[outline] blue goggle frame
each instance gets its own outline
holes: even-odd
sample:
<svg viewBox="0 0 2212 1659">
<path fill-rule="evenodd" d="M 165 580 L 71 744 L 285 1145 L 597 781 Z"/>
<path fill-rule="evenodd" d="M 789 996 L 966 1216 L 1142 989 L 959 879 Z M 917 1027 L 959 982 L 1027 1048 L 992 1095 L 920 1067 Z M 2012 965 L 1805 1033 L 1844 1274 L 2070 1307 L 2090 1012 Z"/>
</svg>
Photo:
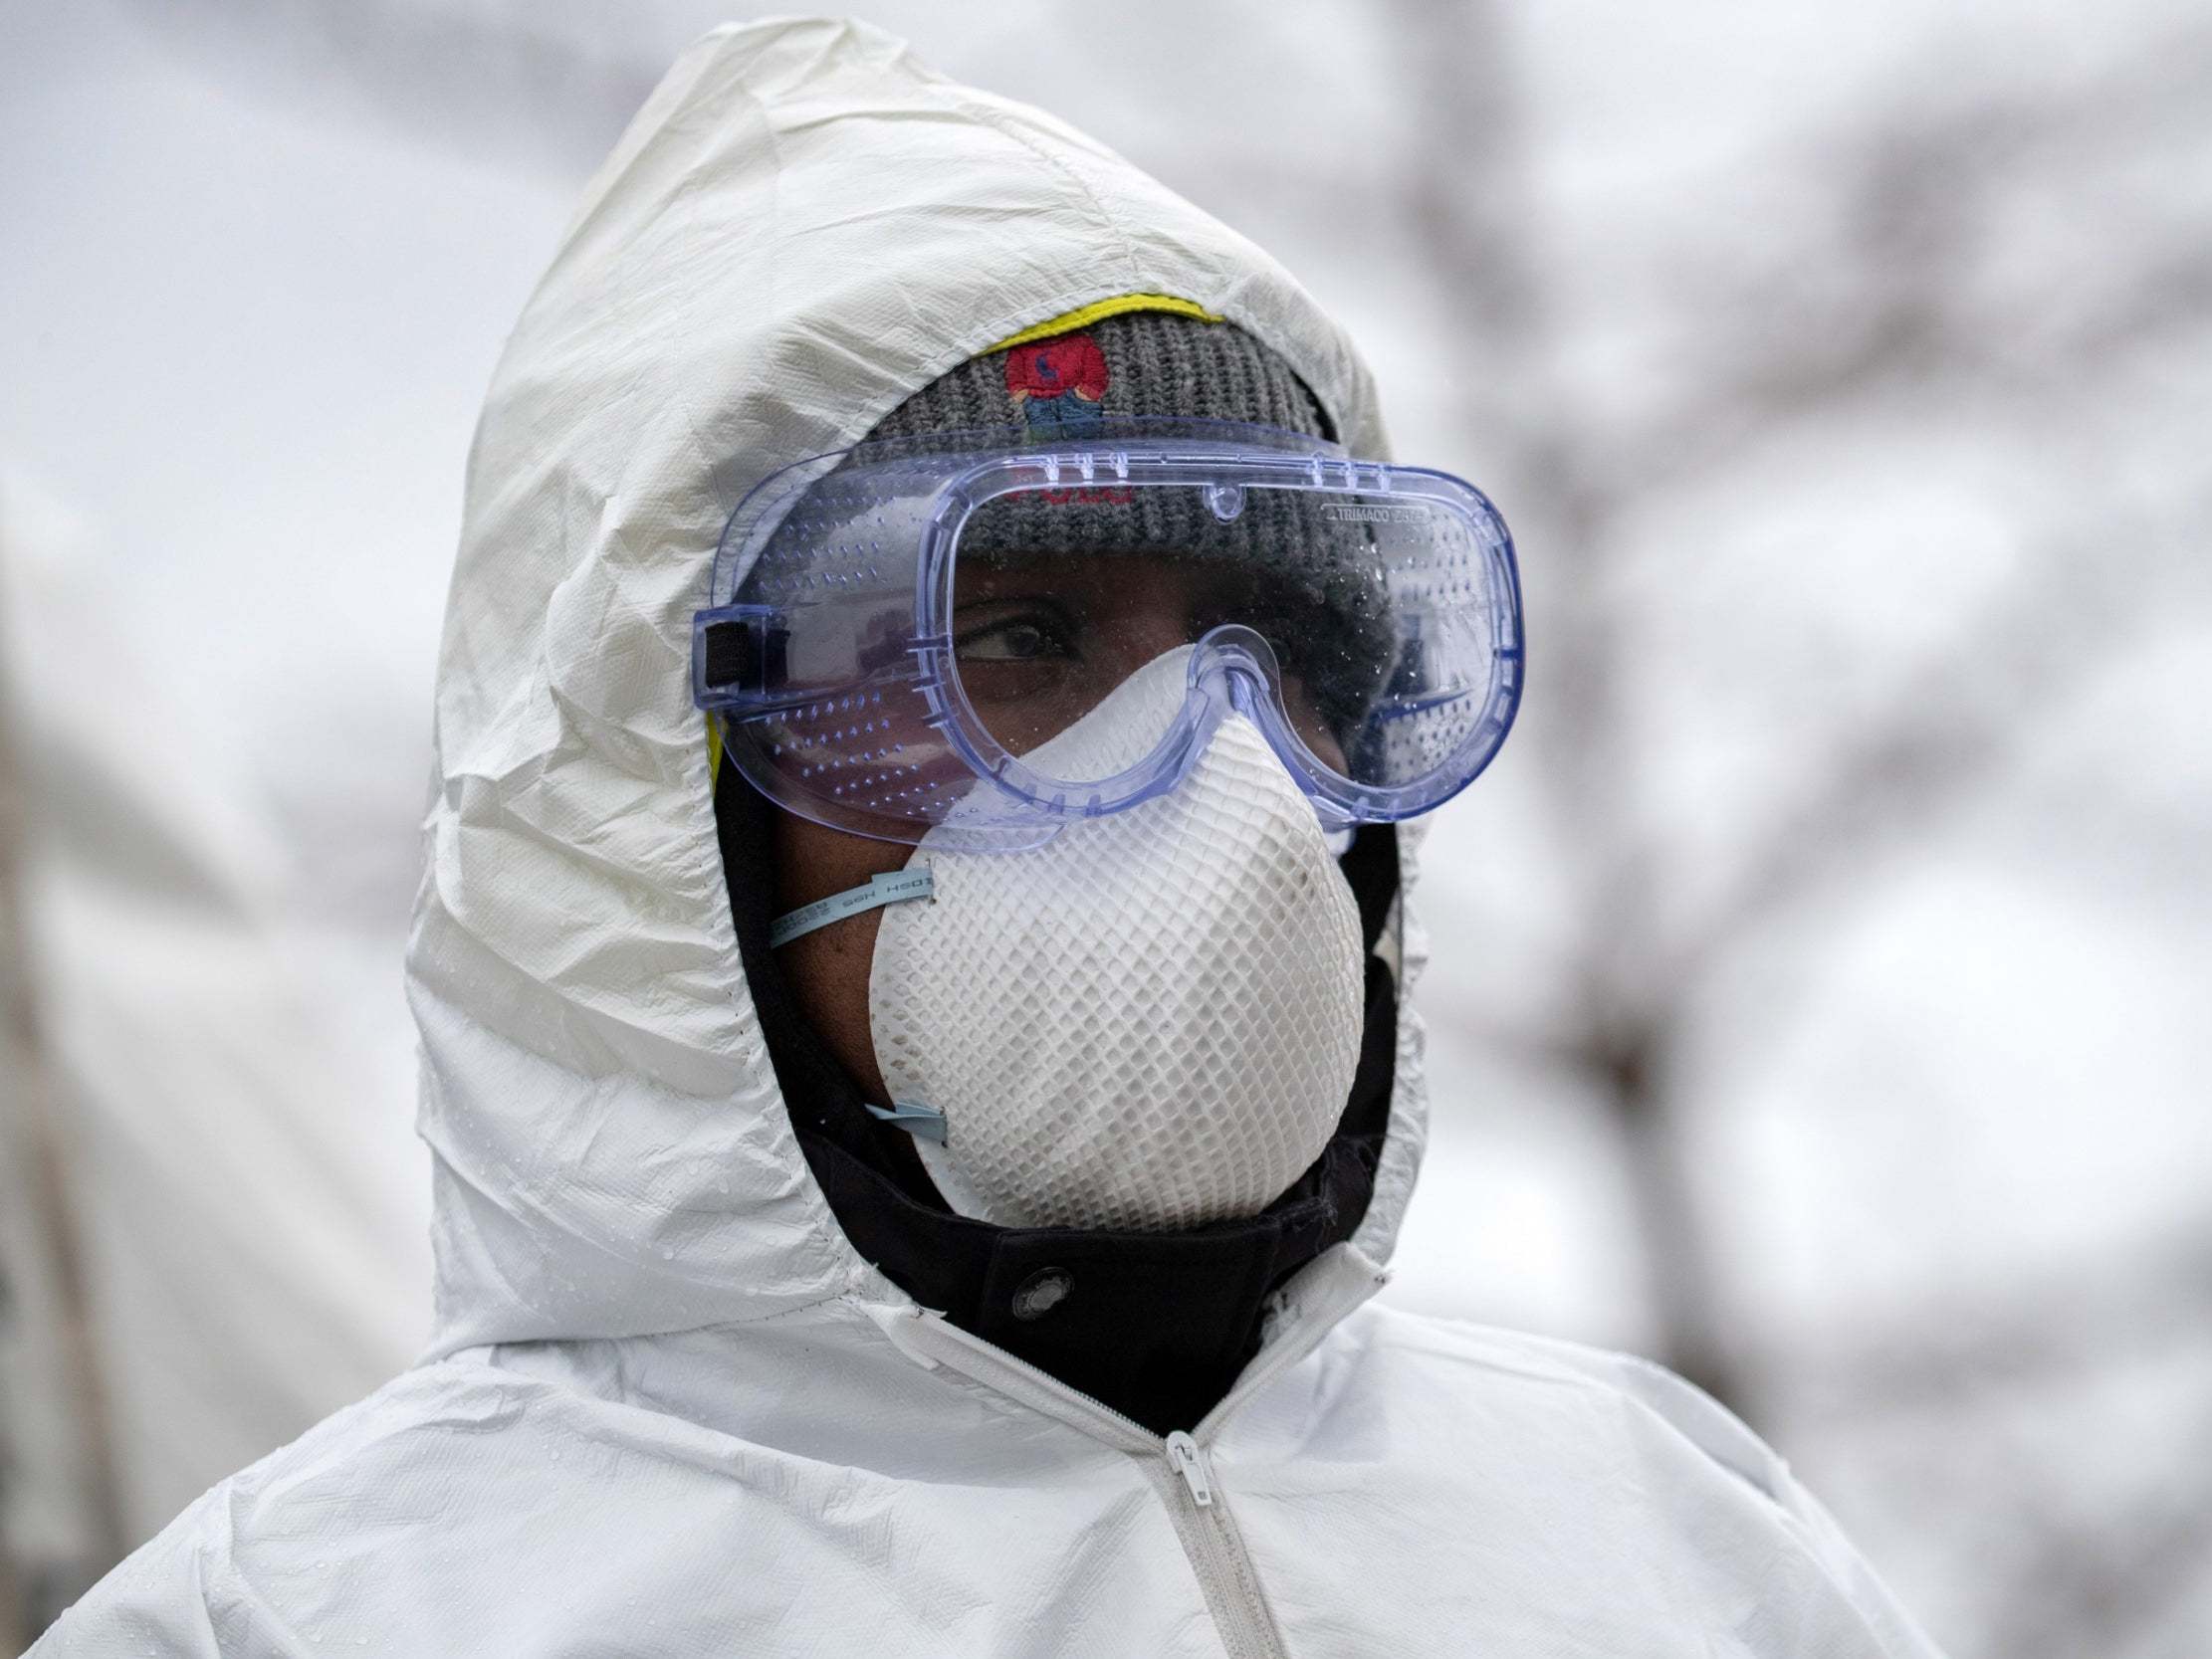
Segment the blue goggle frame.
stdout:
<svg viewBox="0 0 2212 1659">
<path fill-rule="evenodd" d="M 715 558 L 712 603 L 694 615 L 693 701 L 722 721 L 726 760 L 785 809 L 832 827 L 888 840 L 1009 851 L 1040 844 L 1068 821 L 1125 810 L 1177 786 L 1228 713 L 1251 720 L 1332 830 L 1424 814 L 1464 788 L 1497 754 L 1518 709 L 1523 677 L 1522 615 L 1513 544 L 1501 518 L 1480 490 L 1442 472 L 1354 459 L 1323 441 L 1279 429 L 1190 421 L 1119 421 L 1039 449 L 1015 431 L 870 443 L 782 468 L 754 488 L 730 518 Z M 1226 618 L 1190 641 L 1184 700 L 1140 753 L 1102 777 L 1054 777 L 1007 746 L 968 693 L 956 638 L 964 534 L 994 503 L 1202 505 L 1212 520 L 1230 526 L 1255 502 L 1294 514 L 1299 531 L 1241 564 L 1276 562 L 1313 592 L 1355 594 L 1346 626 L 1298 629 L 1318 642 Z M 1325 758 L 1289 711 L 1284 654 L 1329 655 L 1325 671 L 1369 689 L 1354 741 Z M 1193 558 L 1179 542 L 1145 552 Z"/>
</svg>

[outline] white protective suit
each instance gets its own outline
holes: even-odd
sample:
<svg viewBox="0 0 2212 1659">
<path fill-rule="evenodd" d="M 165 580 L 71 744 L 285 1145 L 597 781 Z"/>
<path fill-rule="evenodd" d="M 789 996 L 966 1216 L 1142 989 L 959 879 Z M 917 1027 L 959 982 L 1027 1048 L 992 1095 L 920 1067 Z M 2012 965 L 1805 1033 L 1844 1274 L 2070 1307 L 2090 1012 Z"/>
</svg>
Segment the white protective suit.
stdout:
<svg viewBox="0 0 2212 1659">
<path fill-rule="evenodd" d="M 689 624 L 731 504 L 778 462 L 847 445 L 932 377 L 1028 324 L 1130 292 L 1184 297 L 1242 325 L 1298 369 L 1355 453 L 1384 449 L 1373 388 L 1350 344 L 1285 273 L 1244 241 L 1049 115 L 947 83 L 872 29 L 810 20 L 718 31 L 685 53 L 594 180 L 498 370 L 475 450 L 437 696 L 438 776 L 407 972 L 424 1048 L 420 1128 L 434 1154 L 437 1335 L 422 1364 L 206 1495 L 86 1598 L 35 1650 L 42 1655 L 1046 1655 L 1907 1656 L 1932 1652 L 1775 1456 L 1705 1397 L 1649 1363 L 1371 1305 L 1418 1167 L 1424 1126 L 1419 1026 L 1400 1016 L 1387 1140 L 1357 1233 L 1311 1260 L 1270 1303 L 1262 1345 L 1226 1396 L 1171 1443 L 921 1307 L 851 1245 L 800 1150 L 741 963 L 718 843 L 704 725 L 688 699 Z"/>
</svg>

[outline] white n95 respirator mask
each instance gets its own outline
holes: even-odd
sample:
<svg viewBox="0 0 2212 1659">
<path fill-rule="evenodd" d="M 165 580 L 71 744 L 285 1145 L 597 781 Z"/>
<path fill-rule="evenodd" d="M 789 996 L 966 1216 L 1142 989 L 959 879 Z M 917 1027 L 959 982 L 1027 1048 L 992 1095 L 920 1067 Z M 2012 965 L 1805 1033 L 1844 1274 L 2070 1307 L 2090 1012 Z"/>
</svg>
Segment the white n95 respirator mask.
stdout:
<svg viewBox="0 0 2212 1659">
<path fill-rule="evenodd" d="M 1178 787 L 1130 809 L 1070 824 L 1045 845 L 1019 853 L 961 852 L 921 842 L 907 870 L 928 866 L 931 900 L 886 908 L 872 957 L 870 1012 L 876 1059 L 901 1117 L 943 1114 L 943 1141 L 917 1136 L 917 1148 L 955 1210 L 1001 1225 L 1175 1230 L 1261 1211 L 1321 1155 L 1348 1099 L 1363 1036 L 1364 976 L 1359 911 L 1312 806 L 1250 721 L 1228 713 Z M 1137 758 L 1116 752 L 1158 728 L 1158 703 L 1183 697 L 1188 649 L 1152 662 L 1032 758 L 1108 768 Z"/>
</svg>

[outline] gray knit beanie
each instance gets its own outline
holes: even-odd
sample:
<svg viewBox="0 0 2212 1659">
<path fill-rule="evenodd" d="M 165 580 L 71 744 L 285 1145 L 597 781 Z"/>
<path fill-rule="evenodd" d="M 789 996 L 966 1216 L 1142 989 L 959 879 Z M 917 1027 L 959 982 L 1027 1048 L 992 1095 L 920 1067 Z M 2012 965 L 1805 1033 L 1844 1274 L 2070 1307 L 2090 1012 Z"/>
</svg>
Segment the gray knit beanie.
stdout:
<svg viewBox="0 0 2212 1659">
<path fill-rule="evenodd" d="M 992 351 L 963 363 L 910 397 L 874 428 L 871 438 L 914 437 L 959 430 L 1015 426 L 1042 443 L 1079 441 L 1085 428 L 1114 417 L 1187 417 L 1264 424 L 1326 439 L 1332 435 L 1318 400 L 1280 356 L 1234 324 L 1158 311 L 1132 311 L 1107 317 L 1082 328 Z"/>
<path fill-rule="evenodd" d="M 1129 312 L 976 357 L 940 377 L 902 403 L 871 432 L 871 439 L 919 440 L 995 428 L 1002 443 L 1075 448 L 1117 418 L 1193 418 L 1272 426 L 1327 442 L 1334 436 L 1319 401 L 1284 359 L 1234 324 L 1169 313 Z M 1045 554 L 1174 549 L 1179 557 L 1223 560 L 1272 575 L 1278 597 L 1304 616 L 1303 633 L 1332 640 L 1347 657 L 1388 655 L 1380 596 L 1366 559 L 1347 556 L 1366 534 L 1326 520 L 1324 500 L 1309 491 L 1281 489 L 1251 491 L 1231 522 L 1222 520 L 1191 490 L 1101 488 L 1021 493 L 989 501 L 972 515 L 961 532 L 962 557 L 992 559 Z M 1363 697 L 1369 688 L 1333 684 L 1318 691 L 1324 703 Z"/>
<path fill-rule="evenodd" d="M 941 434 L 994 430 L 1022 445 L 1077 446 L 1121 418 L 1178 418 L 1266 425 L 1327 442 L 1331 427 L 1317 399 L 1284 359 L 1233 323 L 1155 311 L 1135 311 L 983 354 L 937 378 L 879 422 L 870 438 L 927 440 Z M 1279 568 L 1299 563 L 1299 552 L 1341 540 L 1316 524 L 1314 499 L 1288 491 L 1256 492 L 1236 521 L 1223 523 L 1199 504 L 1195 491 L 1099 489 L 1004 496 L 980 508 L 962 530 L 962 549 L 968 557 L 1174 547 L 1187 556 L 1272 561 Z M 1308 561 L 1308 582 L 1329 580 Z"/>
</svg>

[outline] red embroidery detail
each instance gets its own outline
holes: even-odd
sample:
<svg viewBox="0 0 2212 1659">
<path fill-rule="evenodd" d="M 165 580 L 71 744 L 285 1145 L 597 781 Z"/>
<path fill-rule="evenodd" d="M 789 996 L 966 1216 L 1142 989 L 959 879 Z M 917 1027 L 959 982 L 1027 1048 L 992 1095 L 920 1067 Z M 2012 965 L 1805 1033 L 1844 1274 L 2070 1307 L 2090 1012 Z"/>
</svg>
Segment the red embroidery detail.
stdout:
<svg viewBox="0 0 2212 1659">
<path fill-rule="evenodd" d="M 1087 486 L 1071 488 L 1052 488 L 1033 492 L 1034 498 L 1050 505 L 1134 505 L 1135 489 L 1128 486 Z"/>
<path fill-rule="evenodd" d="M 1102 350 L 1087 332 L 1059 335 L 1012 348 L 1006 355 L 1004 371 L 1006 390 L 1018 405 L 1032 398 L 1054 399 L 1071 392 L 1088 404 L 1102 400 L 1109 382 L 1109 369 Z"/>
</svg>

